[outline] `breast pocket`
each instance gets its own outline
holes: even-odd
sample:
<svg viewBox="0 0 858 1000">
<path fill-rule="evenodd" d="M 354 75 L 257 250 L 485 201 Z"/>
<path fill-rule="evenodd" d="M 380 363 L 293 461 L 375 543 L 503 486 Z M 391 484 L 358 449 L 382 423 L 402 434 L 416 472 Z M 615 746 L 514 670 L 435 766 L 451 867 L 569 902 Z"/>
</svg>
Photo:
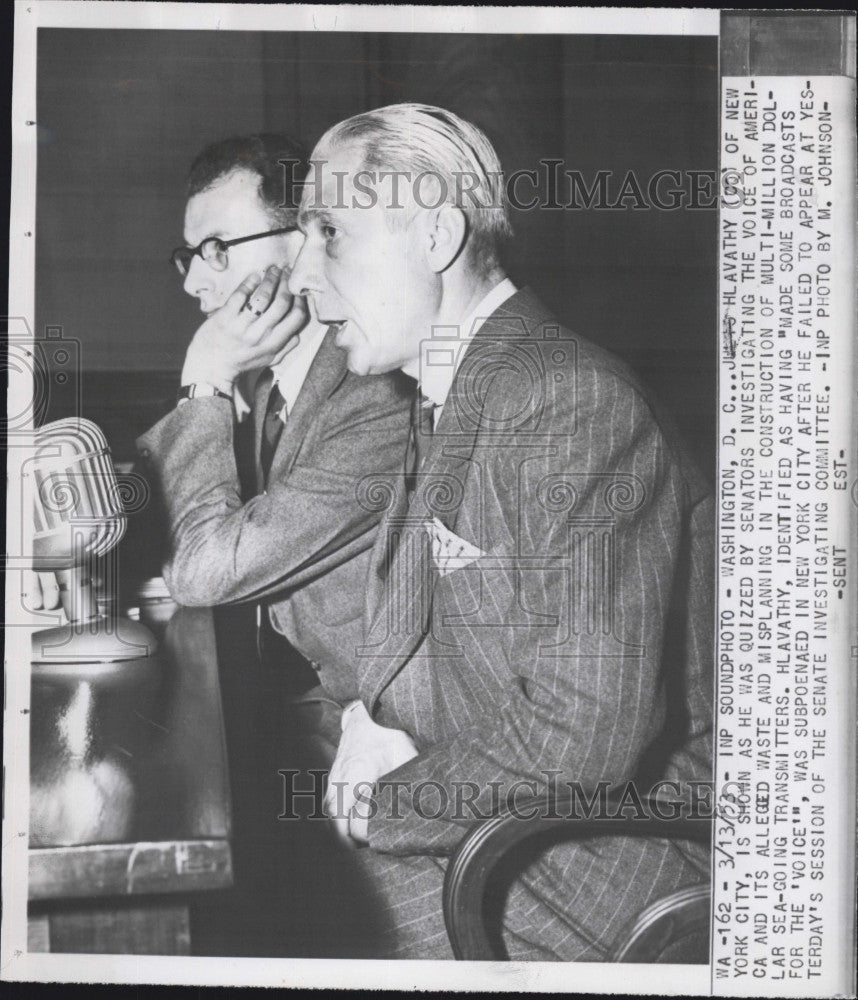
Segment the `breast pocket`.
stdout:
<svg viewBox="0 0 858 1000">
<path fill-rule="evenodd" d="M 568 593 L 568 584 L 563 568 L 540 559 L 522 559 L 510 546 L 502 545 L 492 549 L 466 567 L 457 569 L 438 582 L 433 613 L 442 626 L 448 628 L 460 627 L 529 630 L 542 637 L 548 636 L 560 626 Z"/>
<path fill-rule="evenodd" d="M 478 627 L 504 624 L 515 592 L 515 560 L 502 545 L 489 550 L 478 558 L 464 565 L 452 569 L 440 577 L 436 585 L 433 603 L 433 614 L 440 625 L 445 628 L 464 627 Z"/>
</svg>

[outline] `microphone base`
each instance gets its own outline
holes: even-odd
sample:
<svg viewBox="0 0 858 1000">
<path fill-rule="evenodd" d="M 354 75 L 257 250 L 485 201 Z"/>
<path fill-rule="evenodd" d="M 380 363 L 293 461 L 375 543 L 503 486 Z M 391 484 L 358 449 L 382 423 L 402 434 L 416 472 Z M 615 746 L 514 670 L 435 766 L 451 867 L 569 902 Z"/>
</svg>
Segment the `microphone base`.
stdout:
<svg viewBox="0 0 858 1000">
<path fill-rule="evenodd" d="M 124 618 L 98 616 L 88 621 L 62 625 L 33 633 L 31 659 L 33 681 L 73 684 L 84 682 L 110 686 L 134 684 L 158 671 L 158 643 L 151 631 L 140 623 Z"/>
</svg>

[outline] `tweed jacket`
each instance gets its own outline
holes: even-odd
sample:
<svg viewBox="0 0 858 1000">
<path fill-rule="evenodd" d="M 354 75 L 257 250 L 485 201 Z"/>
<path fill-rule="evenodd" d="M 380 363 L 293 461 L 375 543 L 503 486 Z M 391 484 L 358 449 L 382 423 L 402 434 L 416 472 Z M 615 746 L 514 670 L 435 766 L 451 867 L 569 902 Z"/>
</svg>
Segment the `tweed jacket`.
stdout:
<svg viewBox="0 0 858 1000">
<path fill-rule="evenodd" d="M 630 371 L 609 353 L 563 328 L 527 289 L 511 297 L 488 319 L 465 350 L 410 500 L 395 477 L 378 484 L 386 507 L 369 570 L 366 640 L 356 661 L 360 696 L 379 723 L 408 731 L 420 754 L 377 783 L 369 827 L 370 848 L 387 855 L 441 857 L 451 852 L 476 815 L 492 815 L 518 781 L 520 795 L 569 780 L 591 790 L 604 780 L 616 788 L 633 779 L 642 794 L 658 780 L 711 781 L 712 769 L 714 545 L 714 499 L 672 430 Z M 708 856 L 693 844 L 612 837 L 587 843 L 556 845 L 530 864 L 512 885 L 503 923 L 516 940 L 532 942 L 536 954 L 594 960 L 604 958 L 623 923 L 649 903 L 679 886 L 708 878 Z"/>
<path fill-rule="evenodd" d="M 217 397 L 199 398 L 175 408 L 136 442 L 166 513 L 169 531 L 169 550 L 163 574 L 173 597 L 182 605 L 207 606 L 268 600 L 273 626 L 316 666 L 326 690 L 342 702 L 356 695 L 353 662 L 362 634 L 367 566 L 380 514 L 373 506 L 361 501 L 359 483 L 366 474 L 401 472 L 409 430 L 409 381 L 400 375 L 357 377 L 346 370 L 346 354 L 335 345 L 331 331 L 324 338 L 282 432 L 272 460 L 267 491 L 243 503 L 233 449 L 234 418 L 231 401 Z M 259 454 L 262 420 L 255 419 L 255 455 Z"/>
</svg>

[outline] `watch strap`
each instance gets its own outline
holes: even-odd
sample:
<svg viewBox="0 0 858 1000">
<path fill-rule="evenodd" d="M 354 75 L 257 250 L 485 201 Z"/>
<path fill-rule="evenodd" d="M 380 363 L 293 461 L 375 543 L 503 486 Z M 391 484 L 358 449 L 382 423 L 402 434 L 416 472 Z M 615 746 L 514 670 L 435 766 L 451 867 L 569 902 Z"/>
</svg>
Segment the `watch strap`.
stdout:
<svg viewBox="0 0 858 1000">
<path fill-rule="evenodd" d="M 230 400 L 232 399 L 231 395 L 224 392 L 214 386 L 207 383 L 200 382 L 180 386 L 177 393 L 177 402 L 200 397 L 221 397 Z"/>
</svg>

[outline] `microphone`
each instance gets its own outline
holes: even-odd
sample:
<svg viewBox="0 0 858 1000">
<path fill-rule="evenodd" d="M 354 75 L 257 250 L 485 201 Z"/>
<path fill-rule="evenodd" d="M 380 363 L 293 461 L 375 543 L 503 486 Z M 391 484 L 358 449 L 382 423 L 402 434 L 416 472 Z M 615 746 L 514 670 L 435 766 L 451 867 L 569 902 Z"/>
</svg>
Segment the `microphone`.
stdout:
<svg viewBox="0 0 858 1000">
<path fill-rule="evenodd" d="M 126 519 L 107 443 L 100 429 L 90 421 L 82 419 L 64 419 L 44 426 L 38 431 L 33 472 L 36 490 L 34 513 L 33 565 L 37 571 L 52 571 L 57 574 L 64 611 L 71 622 L 77 623 L 91 620 L 97 616 L 90 575 L 83 571 L 92 565 L 94 557 L 103 555 L 118 544 L 126 531 Z"/>
<path fill-rule="evenodd" d="M 67 418 L 44 425 L 36 434 L 35 456 L 29 466 L 35 485 L 34 509 L 33 566 L 37 571 L 51 571 L 57 575 L 61 601 L 69 624 L 37 632 L 33 638 L 34 661 L 44 673 L 49 663 L 59 670 L 60 663 L 90 664 L 92 673 L 108 673 L 96 666 L 151 657 L 158 646 L 147 628 L 129 620 L 100 614 L 92 582 L 99 560 L 118 545 L 127 528 L 127 502 L 133 499 L 133 483 L 118 483 L 108 444 L 99 426 L 84 418 Z"/>
<path fill-rule="evenodd" d="M 37 430 L 34 456 L 28 466 L 34 485 L 33 568 L 56 573 L 68 623 L 36 632 L 32 638 L 30 842 L 34 846 L 118 841 L 129 835 L 135 812 L 136 797 L 133 776 L 141 735 L 135 721 L 152 699 L 160 673 L 155 636 L 142 624 L 117 615 L 108 601 L 108 614 L 100 612 L 93 585 L 98 564 L 122 540 L 135 499 L 135 480 L 118 481 L 107 442 L 99 426 L 83 418 L 69 418 L 46 424 Z M 139 480 L 142 489 L 136 501 L 145 501 L 147 493 L 143 480 Z"/>
</svg>

